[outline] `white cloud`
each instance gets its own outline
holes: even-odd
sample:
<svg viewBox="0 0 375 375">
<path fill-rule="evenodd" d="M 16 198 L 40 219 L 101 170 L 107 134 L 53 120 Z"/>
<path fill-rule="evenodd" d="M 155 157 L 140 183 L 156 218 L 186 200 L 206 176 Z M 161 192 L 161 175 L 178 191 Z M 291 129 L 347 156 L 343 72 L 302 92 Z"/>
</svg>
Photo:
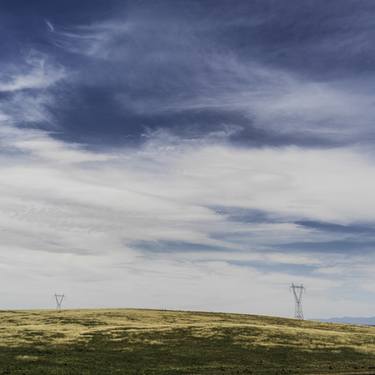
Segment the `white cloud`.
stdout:
<svg viewBox="0 0 375 375">
<path fill-rule="evenodd" d="M 329 303 L 326 308 L 320 304 L 343 281 L 347 254 L 336 258 L 336 274 L 323 270 L 335 266 L 331 257 L 303 252 L 294 253 L 263 250 L 267 244 L 310 239 L 316 235 L 310 231 L 288 223 L 252 224 L 234 222 L 207 207 L 214 206 L 239 207 L 271 211 L 282 217 L 304 217 L 344 223 L 352 221 L 374 221 L 374 168 L 370 160 L 353 149 L 307 150 L 295 147 L 291 148 L 238 149 L 206 143 L 165 144 L 165 140 L 153 139 L 142 148 L 101 153 L 89 152 L 78 145 L 70 146 L 52 139 L 45 134 L 32 134 L 20 130 L 6 140 L 9 146 L 22 150 L 23 154 L 2 153 L 0 159 L 0 227 L 2 237 L 1 266 L 4 270 L 2 278 L 12 280 L 12 289 L 20 296 L 24 295 L 21 286 L 24 282 L 45 290 L 45 297 L 35 291 L 35 302 L 27 299 L 26 306 L 38 306 L 56 289 L 69 293 L 71 306 L 79 306 L 83 299 L 86 305 L 95 306 L 96 297 L 94 291 L 105 294 L 103 304 L 118 305 L 117 293 L 127 299 L 121 305 L 209 309 L 288 314 L 292 302 L 286 286 L 296 280 L 305 282 L 312 291 L 308 298 L 315 301 L 319 307 L 310 306 L 309 317 L 340 313 Z M 215 246 L 225 250 L 182 253 L 178 245 L 167 253 L 145 253 L 132 247 L 134 241 L 179 241 Z M 318 267 L 316 274 L 301 276 L 277 269 L 282 264 Z M 248 243 L 227 241 L 225 234 L 235 237 L 245 233 Z M 256 262 L 275 267 L 266 271 L 257 268 Z M 230 265 L 230 261 L 249 262 L 249 267 Z M 20 306 L 9 297 L 6 301 L 13 306 Z M 10 276 L 16 267 L 16 277 Z M 353 273 L 362 272 L 353 267 Z M 353 311 L 348 303 L 347 312 Z M 225 235 L 215 238 L 216 233 Z M 359 264 L 363 261 L 353 258 Z"/>
<path fill-rule="evenodd" d="M 46 20 L 45 21 L 46 25 L 49 31 L 52 32 L 55 30 L 54 26 L 50 21 Z"/>
<path fill-rule="evenodd" d="M 115 158 L 115 155 L 106 155 L 98 153 L 94 153 L 83 149 L 78 145 L 70 144 L 68 145 L 54 139 L 40 132 L 30 132 L 31 133 L 27 138 L 23 137 L 22 139 L 14 141 L 11 145 L 23 152 L 28 152 L 32 156 L 51 161 L 51 160 L 58 163 L 75 163 L 101 161 Z"/>
<path fill-rule="evenodd" d="M 65 27 L 61 28 L 53 26 L 53 29 L 47 24 L 51 33 L 51 39 L 55 45 L 72 53 L 82 54 L 91 57 L 105 60 L 110 59 L 118 59 L 119 56 L 123 57 L 124 48 L 119 53 L 118 47 L 113 44 L 116 39 L 128 34 L 132 30 L 133 26 L 131 23 L 122 21 L 115 22 L 113 21 L 108 21 L 89 25 L 84 25 L 67 28 Z"/>
<path fill-rule="evenodd" d="M 48 89 L 58 84 L 68 76 L 64 68 L 54 63 L 46 56 L 32 50 L 27 56 L 23 62 L 2 69 L 3 73 L 0 77 L 0 92 L 4 92 L 5 94 L 0 103 L 0 123 L 1 127 L 0 131 L 2 140 L 5 138 L 9 141 L 15 137 L 36 137 L 37 131 L 19 131 L 16 126 L 35 125 L 48 124 L 50 129 L 55 128 L 52 116 L 47 107 L 52 105 L 55 101 L 54 97 Z M 43 134 L 39 131 L 39 138 Z"/>
<path fill-rule="evenodd" d="M 355 139 L 367 139 L 369 134 L 373 134 L 372 123 L 375 115 L 370 85 L 360 80 L 338 81 L 320 81 L 309 78 L 298 76 L 291 72 L 259 64 L 255 60 L 243 62 L 231 56 L 216 54 L 212 56 L 207 56 L 205 60 L 205 69 L 201 72 L 197 71 L 199 85 L 197 89 L 197 94 L 190 97 L 181 96 L 167 103 L 160 103 L 157 98 L 146 105 L 135 102 L 134 109 L 144 111 L 145 106 L 149 112 L 192 110 L 224 110 L 242 114 L 248 118 L 249 125 L 278 135 L 291 137 L 304 136 L 306 140 L 314 136 L 332 142 L 343 142 Z"/>
<path fill-rule="evenodd" d="M 31 52 L 27 58 L 25 67 L 18 67 L 15 71 L 13 67 L 8 72 L 4 71 L 0 80 L 0 92 L 13 92 L 28 89 L 41 89 L 49 87 L 65 77 L 66 73 L 63 67 L 51 64 L 46 57 L 35 52 Z"/>
</svg>

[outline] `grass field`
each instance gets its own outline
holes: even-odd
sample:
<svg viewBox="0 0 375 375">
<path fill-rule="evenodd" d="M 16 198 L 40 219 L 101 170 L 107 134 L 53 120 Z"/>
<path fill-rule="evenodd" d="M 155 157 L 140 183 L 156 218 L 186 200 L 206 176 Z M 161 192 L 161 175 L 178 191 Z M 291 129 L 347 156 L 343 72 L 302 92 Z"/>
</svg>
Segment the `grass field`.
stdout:
<svg viewBox="0 0 375 375">
<path fill-rule="evenodd" d="M 110 310 L 67 310 L 60 313 L 53 311 L 0 311 L 0 374 L 72 374 L 76 375 L 91 374 L 307 374 L 375 374 L 375 328 L 320 323 L 250 315 L 146 310 L 114 309 Z"/>
</svg>

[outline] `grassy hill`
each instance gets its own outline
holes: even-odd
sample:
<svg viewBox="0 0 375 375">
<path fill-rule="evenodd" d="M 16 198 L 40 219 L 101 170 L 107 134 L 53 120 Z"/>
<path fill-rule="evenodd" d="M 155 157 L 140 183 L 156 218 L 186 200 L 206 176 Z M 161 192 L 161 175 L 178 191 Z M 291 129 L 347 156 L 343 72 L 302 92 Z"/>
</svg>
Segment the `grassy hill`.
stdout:
<svg viewBox="0 0 375 375">
<path fill-rule="evenodd" d="M 375 328 L 313 322 L 258 316 L 232 314 L 121 309 L 106 310 L 67 310 L 60 313 L 53 311 L 0 311 L 0 374 L 56 374 L 60 375 L 111 374 L 302 374 L 375 374 Z"/>
</svg>

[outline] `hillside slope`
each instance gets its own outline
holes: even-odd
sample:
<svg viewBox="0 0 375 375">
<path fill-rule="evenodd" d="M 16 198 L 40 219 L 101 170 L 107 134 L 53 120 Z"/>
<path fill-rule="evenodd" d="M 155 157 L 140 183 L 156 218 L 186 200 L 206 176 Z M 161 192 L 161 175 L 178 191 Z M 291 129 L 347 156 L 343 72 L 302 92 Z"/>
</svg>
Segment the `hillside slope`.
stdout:
<svg viewBox="0 0 375 375">
<path fill-rule="evenodd" d="M 232 314 L 120 309 L 106 310 L 67 310 L 59 313 L 54 311 L 0 311 L 0 374 L 57 374 L 61 375 L 86 374 L 250 374 L 336 374 L 342 373 L 375 374 L 375 328 L 292 320 L 279 318 Z"/>
</svg>

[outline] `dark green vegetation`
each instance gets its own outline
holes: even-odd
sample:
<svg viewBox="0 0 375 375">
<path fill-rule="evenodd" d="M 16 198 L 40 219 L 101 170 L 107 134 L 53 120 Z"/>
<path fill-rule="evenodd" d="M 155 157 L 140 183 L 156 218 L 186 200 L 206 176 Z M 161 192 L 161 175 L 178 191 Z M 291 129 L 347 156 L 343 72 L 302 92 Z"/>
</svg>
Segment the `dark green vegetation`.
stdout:
<svg viewBox="0 0 375 375">
<path fill-rule="evenodd" d="M 75 310 L 58 312 L 44 311 L 0 311 L 0 374 L 50 374 L 54 375 L 117 374 L 270 374 L 375 374 L 375 328 L 330 324 L 266 317 L 229 314 L 117 309 L 113 310 Z"/>
</svg>

